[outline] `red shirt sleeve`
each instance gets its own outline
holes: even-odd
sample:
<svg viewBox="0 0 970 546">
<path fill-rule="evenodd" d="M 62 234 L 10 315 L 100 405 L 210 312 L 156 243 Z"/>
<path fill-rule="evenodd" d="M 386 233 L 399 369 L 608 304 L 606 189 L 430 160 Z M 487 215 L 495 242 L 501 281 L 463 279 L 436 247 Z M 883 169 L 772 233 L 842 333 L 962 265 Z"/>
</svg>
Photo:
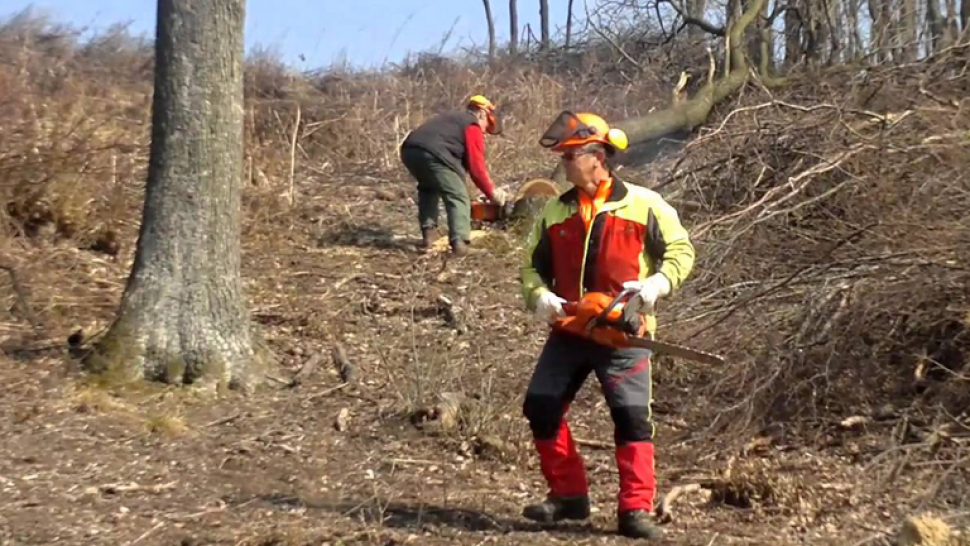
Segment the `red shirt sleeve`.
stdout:
<svg viewBox="0 0 970 546">
<path fill-rule="evenodd" d="M 467 160 L 467 167 L 471 178 L 474 183 L 488 199 L 493 198 L 494 188 L 485 164 L 484 143 L 484 135 L 480 126 L 476 124 L 471 124 L 466 128 L 465 135 L 466 156 Z"/>
</svg>

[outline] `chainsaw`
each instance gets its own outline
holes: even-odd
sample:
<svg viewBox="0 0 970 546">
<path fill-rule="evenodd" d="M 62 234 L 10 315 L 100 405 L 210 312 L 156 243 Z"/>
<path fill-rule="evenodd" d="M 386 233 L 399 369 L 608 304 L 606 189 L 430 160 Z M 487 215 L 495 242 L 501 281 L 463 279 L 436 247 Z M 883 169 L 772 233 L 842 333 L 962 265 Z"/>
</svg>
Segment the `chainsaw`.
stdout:
<svg viewBox="0 0 970 546">
<path fill-rule="evenodd" d="M 562 306 L 566 316 L 557 320 L 553 327 L 557 330 L 582 336 L 600 344 L 618 348 L 627 347 L 639 347 L 649 349 L 654 352 L 666 354 L 713 365 L 722 365 L 726 361 L 721 356 L 671 343 L 645 337 L 646 329 L 636 305 L 629 303 L 639 296 L 637 289 L 628 288 L 623 290 L 614 298 L 603 292 L 589 292 L 577 302 L 568 302 Z"/>
<path fill-rule="evenodd" d="M 471 203 L 471 219 L 483 222 L 499 222 L 512 217 L 518 204 L 530 198 L 554 198 L 560 194 L 560 189 L 550 180 L 542 178 L 537 178 L 528 181 L 522 185 L 514 195 L 509 197 L 506 203 L 502 206 L 482 200 L 477 200 Z"/>
</svg>

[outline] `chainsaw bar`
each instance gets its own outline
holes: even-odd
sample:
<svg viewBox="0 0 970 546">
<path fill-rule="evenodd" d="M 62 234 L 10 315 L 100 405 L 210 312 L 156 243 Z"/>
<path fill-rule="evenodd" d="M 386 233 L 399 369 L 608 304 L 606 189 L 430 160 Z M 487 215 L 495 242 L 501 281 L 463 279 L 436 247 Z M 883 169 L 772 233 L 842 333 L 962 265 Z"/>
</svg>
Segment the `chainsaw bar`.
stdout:
<svg viewBox="0 0 970 546">
<path fill-rule="evenodd" d="M 690 360 L 715 365 L 722 365 L 726 362 L 722 356 L 666 342 L 641 337 L 629 336 L 626 341 L 629 345 L 649 349 L 654 352 L 661 353 L 684 358 Z"/>
</svg>

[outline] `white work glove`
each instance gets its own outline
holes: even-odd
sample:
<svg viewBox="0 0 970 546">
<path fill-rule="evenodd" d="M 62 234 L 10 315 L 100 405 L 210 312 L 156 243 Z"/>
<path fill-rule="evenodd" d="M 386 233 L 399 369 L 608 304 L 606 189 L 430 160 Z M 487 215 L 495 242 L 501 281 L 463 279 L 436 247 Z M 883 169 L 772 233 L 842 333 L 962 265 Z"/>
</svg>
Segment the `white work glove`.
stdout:
<svg viewBox="0 0 970 546">
<path fill-rule="evenodd" d="M 629 281 L 623 284 L 623 289 L 634 289 L 638 291 L 639 299 L 634 298 L 630 303 L 639 301 L 639 307 L 638 311 L 645 312 L 651 312 L 659 298 L 670 294 L 672 288 L 669 280 L 663 273 L 656 273 L 642 281 Z"/>
<path fill-rule="evenodd" d="M 501 207 L 505 206 L 508 197 L 507 193 L 503 190 L 497 187 L 493 192 L 490 202 Z"/>
<path fill-rule="evenodd" d="M 552 325 L 557 318 L 565 315 L 563 304 L 567 301 L 550 291 L 546 290 L 541 293 L 537 300 L 535 312 L 535 318 L 539 321 Z"/>
</svg>

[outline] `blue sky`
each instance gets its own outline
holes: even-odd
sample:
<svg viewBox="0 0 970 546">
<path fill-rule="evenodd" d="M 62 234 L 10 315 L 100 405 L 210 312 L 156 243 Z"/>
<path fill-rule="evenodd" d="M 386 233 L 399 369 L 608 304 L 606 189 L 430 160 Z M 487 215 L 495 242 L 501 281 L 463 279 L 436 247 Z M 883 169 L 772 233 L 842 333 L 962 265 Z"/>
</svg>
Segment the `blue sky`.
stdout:
<svg viewBox="0 0 970 546">
<path fill-rule="evenodd" d="M 438 49 L 446 33 L 454 27 L 444 51 L 487 43 L 487 31 L 482 0 L 247 0 L 246 42 L 249 47 L 256 45 L 276 49 L 285 61 L 300 69 L 313 69 L 348 60 L 352 65 L 365 68 L 379 67 L 384 62 L 399 62 L 409 53 Z M 7 17 L 28 7 L 49 14 L 57 22 L 69 23 L 78 27 L 96 29 L 120 22 L 130 22 L 133 33 L 153 37 L 156 0 L 3 0 L 0 4 L 0 17 Z M 519 0 L 519 27 L 530 24 L 537 35 L 539 0 Z M 508 0 L 491 0 L 500 41 L 508 36 Z M 549 0 L 553 31 L 565 24 L 567 0 Z M 575 16 L 582 14 L 583 2 L 575 1 Z"/>
</svg>

